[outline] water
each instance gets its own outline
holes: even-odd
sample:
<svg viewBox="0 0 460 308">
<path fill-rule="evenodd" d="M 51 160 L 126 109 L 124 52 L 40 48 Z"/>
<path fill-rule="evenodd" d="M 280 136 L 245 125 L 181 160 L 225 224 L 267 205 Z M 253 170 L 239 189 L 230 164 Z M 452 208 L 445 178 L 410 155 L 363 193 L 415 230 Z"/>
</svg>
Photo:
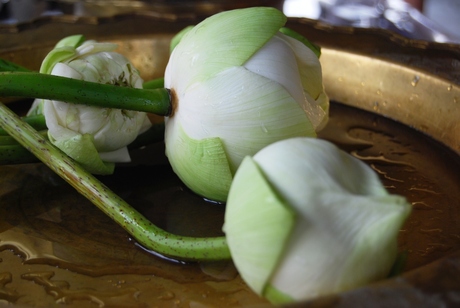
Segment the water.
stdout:
<svg viewBox="0 0 460 308">
<path fill-rule="evenodd" d="M 157 257 L 141 247 L 111 220 L 41 164 L 0 166 L 0 303 L 8 302 L 21 305 L 52 306 L 61 303 L 77 307 L 90 304 L 94 306 L 151 306 L 200 307 L 204 305 L 224 307 L 264 304 L 242 281 L 231 262 L 196 264 L 179 263 Z M 331 121 L 320 137 L 330 140 L 370 165 L 380 176 L 389 192 L 406 196 L 413 206 L 413 212 L 400 234 L 399 249 L 408 253 L 407 270 L 418 268 L 460 248 L 460 227 L 455 223 L 460 219 L 459 210 L 460 158 L 420 133 L 382 117 L 333 103 L 331 110 Z M 206 201 L 187 190 L 172 172 L 164 155 L 164 146 L 160 143 L 132 153 L 134 163 L 118 167 L 114 175 L 100 178 L 112 189 L 160 227 L 174 233 L 192 236 L 220 236 L 225 206 Z"/>
<path fill-rule="evenodd" d="M 408 262 L 406 266 L 406 270 L 418 268 L 460 248 L 460 227 L 457 222 L 460 218 L 460 159 L 457 155 L 426 136 L 388 119 L 362 111 L 340 105 L 336 105 L 331 114 L 331 121 L 326 129 L 319 136 L 337 144 L 342 148 L 371 166 L 379 175 L 387 190 L 391 193 L 405 196 L 413 206 L 413 211 L 411 215 L 399 236 L 399 250 L 408 252 Z"/>
</svg>

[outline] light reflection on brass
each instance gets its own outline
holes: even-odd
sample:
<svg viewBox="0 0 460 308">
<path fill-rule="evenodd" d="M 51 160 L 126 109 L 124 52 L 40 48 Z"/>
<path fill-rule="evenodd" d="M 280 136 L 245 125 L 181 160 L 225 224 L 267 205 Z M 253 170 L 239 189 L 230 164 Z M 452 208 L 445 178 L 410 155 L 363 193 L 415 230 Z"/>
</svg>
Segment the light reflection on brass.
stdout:
<svg viewBox="0 0 460 308">
<path fill-rule="evenodd" d="M 331 49 L 323 49 L 321 61 L 323 67 L 324 81 L 327 93 L 333 100 L 386 116 L 417 129 L 442 142 L 460 154 L 460 87 L 438 77 L 407 67 L 373 58 Z"/>
</svg>

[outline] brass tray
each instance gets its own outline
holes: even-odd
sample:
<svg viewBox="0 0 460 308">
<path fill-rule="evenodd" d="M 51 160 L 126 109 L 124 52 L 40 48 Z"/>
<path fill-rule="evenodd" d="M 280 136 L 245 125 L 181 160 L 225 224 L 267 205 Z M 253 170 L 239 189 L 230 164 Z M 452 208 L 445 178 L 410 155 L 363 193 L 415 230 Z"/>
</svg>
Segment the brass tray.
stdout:
<svg viewBox="0 0 460 308">
<path fill-rule="evenodd" d="M 402 275 L 346 292 L 302 303 L 301 307 L 332 307 L 380 304 L 393 307 L 455 305 L 460 299 L 460 171 L 460 46 L 412 41 L 386 31 L 333 27 L 305 19 L 290 19 L 287 25 L 322 46 L 322 61 L 326 90 L 333 102 L 331 127 L 321 136 L 337 143 L 369 163 L 381 174 L 385 184 L 396 193 L 408 194 L 414 206 L 415 218 L 411 217 L 401 236 L 400 247 L 409 252 L 407 268 Z M 88 305 L 127 307 L 148 306 L 199 307 L 271 306 L 247 288 L 231 263 L 201 264 L 184 264 L 163 259 L 140 247 L 119 227 L 59 179 L 41 164 L 0 166 L 0 304 L 11 303 L 20 306 L 57 306 L 64 303 L 73 308 Z M 130 58 L 146 80 L 161 76 L 168 59 L 170 37 L 185 26 L 199 22 L 204 16 L 189 13 L 180 15 L 143 12 L 101 18 L 64 16 L 40 19 L 21 25 L 0 27 L 0 56 L 32 69 L 38 69 L 41 61 L 57 40 L 67 35 L 79 33 L 90 39 L 118 42 L 120 51 Z M 172 232 L 196 236 L 220 234 L 224 206 L 206 203 L 186 190 L 172 173 L 163 154 L 163 145 L 159 143 L 133 153 L 133 164 L 118 167 L 115 175 L 101 179 L 158 225 Z M 367 153 L 370 141 L 375 143 L 392 141 L 391 158 L 383 159 L 386 153 Z M 430 170 L 430 165 L 437 165 L 436 171 L 428 172 L 426 180 L 409 174 L 418 168 Z M 390 173 L 395 166 L 410 176 L 404 185 Z M 419 158 L 415 161 L 406 161 L 399 147 L 412 149 L 412 154 Z M 13 109 L 23 110 L 23 104 L 8 100 Z"/>
</svg>

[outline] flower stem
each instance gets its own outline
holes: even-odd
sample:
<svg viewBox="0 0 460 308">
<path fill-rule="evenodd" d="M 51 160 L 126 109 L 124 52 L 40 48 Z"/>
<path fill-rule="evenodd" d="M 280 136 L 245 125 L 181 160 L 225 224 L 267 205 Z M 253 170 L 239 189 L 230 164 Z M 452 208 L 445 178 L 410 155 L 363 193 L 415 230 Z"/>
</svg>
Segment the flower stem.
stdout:
<svg viewBox="0 0 460 308">
<path fill-rule="evenodd" d="M 25 148 L 19 144 L 13 145 L 7 144 L 9 145 L 0 145 L 0 165 L 24 164 L 27 163 L 36 163 L 40 161 Z"/>
<path fill-rule="evenodd" d="M 230 254 L 225 237 L 196 238 L 180 236 L 169 233 L 157 227 L 107 187 L 78 164 L 54 146 L 29 125 L 23 121 L 4 104 L 0 102 L 0 125 L 14 138 L 78 191 L 122 227 L 146 248 L 173 259 L 192 261 L 205 261 L 230 259 Z"/>
<path fill-rule="evenodd" d="M 48 129 L 47 128 L 46 123 L 44 115 L 40 114 L 41 115 L 34 115 L 22 117 L 22 120 L 26 122 L 34 128 L 34 129 L 39 131 Z M 4 129 L 0 127 L 0 136 L 7 136 L 8 134 Z"/>
<path fill-rule="evenodd" d="M 20 164 L 29 163 L 35 163 L 40 161 L 30 152 L 21 145 L 3 129 L 0 126 L 0 165 Z M 37 130 L 39 134 L 43 136 L 43 138 L 47 139 L 47 131 L 43 115 L 37 116 L 25 117 L 21 119 L 26 122 Z"/>
<path fill-rule="evenodd" d="M 164 78 L 162 77 L 160 78 L 159 78 L 147 81 L 143 83 L 143 88 L 146 89 L 154 89 L 163 88 L 164 86 Z"/>
<path fill-rule="evenodd" d="M 6 72 L 10 71 L 10 72 L 14 71 L 19 72 L 30 72 L 30 70 L 19 65 L 4 59 L 0 59 L 0 72 Z"/>
<path fill-rule="evenodd" d="M 5 97 L 9 96 L 18 97 L 38 98 L 63 101 L 70 103 L 82 104 L 101 107 L 140 111 L 152 113 L 159 115 L 168 115 L 172 112 L 171 101 L 171 95 L 169 90 L 164 88 L 150 89 L 141 89 L 89 82 L 70 78 L 32 72 L 0 72 L 0 97 Z"/>
</svg>

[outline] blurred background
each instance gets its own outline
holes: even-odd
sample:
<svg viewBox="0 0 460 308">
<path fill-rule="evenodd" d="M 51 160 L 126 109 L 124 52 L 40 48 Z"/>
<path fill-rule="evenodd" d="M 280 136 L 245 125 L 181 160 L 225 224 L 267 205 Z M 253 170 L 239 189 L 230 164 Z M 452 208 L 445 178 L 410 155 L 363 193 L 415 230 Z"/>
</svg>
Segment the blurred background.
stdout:
<svg viewBox="0 0 460 308">
<path fill-rule="evenodd" d="M 409 38 L 438 42 L 460 44 L 460 0 L 283 0 L 248 0 L 244 1 L 228 0 L 54 0 L 0 0 L 0 27 L 24 23 L 48 16 L 64 15 L 79 16 L 109 16 L 136 11 L 165 13 L 178 12 L 193 12 L 198 14 L 207 15 L 223 10 L 247 6 L 274 6 L 283 10 L 286 15 L 292 17 L 305 17 L 333 25 L 348 26 L 368 28 L 380 28 L 390 30 Z"/>
</svg>

